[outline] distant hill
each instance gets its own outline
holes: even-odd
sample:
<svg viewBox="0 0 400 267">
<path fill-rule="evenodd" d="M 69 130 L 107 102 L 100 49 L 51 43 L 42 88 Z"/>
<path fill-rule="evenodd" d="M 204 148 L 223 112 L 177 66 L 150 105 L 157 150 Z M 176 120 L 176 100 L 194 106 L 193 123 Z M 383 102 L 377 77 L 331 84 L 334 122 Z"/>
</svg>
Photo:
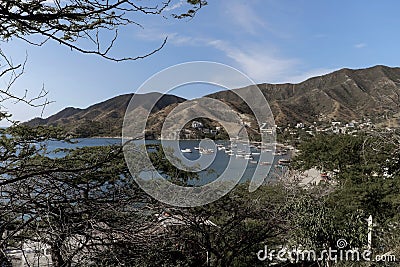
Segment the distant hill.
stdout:
<svg viewBox="0 0 400 267">
<path fill-rule="evenodd" d="M 24 123 L 25 125 L 32 126 L 47 125 L 56 126 L 60 126 L 64 128 L 72 134 L 80 137 L 101 136 L 120 136 L 123 119 L 125 112 L 133 94 L 124 94 L 126 95 L 121 95 L 83 109 L 69 107 L 47 118 L 36 118 Z M 152 104 L 160 97 L 161 97 L 152 110 L 152 113 L 157 112 L 173 104 L 184 102 L 186 99 L 171 95 L 162 95 L 159 93 L 149 93 L 145 94 L 135 95 L 141 104 L 139 108 L 149 110 Z"/>
<path fill-rule="evenodd" d="M 323 121 L 328 122 L 336 120 L 343 121 L 360 120 L 367 118 L 382 125 L 389 124 L 393 126 L 398 126 L 398 119 L 400 115 L 400 68 L 394 68 L 383 66 L 377 66 L 369 68 L 355 70 L 349 69 L 342 69 L 326 75 L 312 78 L 298 84 L 259 84 L 258 86 L 268 101 L 275 118 L 275 122 L 279 125 L 293 124 L 297 122 L 313 123 L 315 121 Z M 25 123 L 30 126 L 45 125 L 55 125 L 62 126 L 73 134 L 83 137 L 96 136 L 120 136 L 123 118 L 132 94 L 128 94 L 115 97 L 84 109 L 69 107 L 52 116 L 45 119 L 37 118 Z M 185 99 L 171 95 L 164 95 L 154 108 L 147 124 L 149 129 L 156 131 L 160 130 L 164 118 L 177 104 L 185 101 Z M 238 96 L 231 91 L 221 91 L 208 96 L 225 102 L 240 114 L 251 114 L 250 110 Z M 150 93 L 136 96 L 140 98 L 141 108 L 148 110 L 155 99 L 160 97 L 160 93 Z M 250 86 L 234 90 L 254 90 Z"/>
<path fill-rule="evenodd" d="M 376 66 L 371 68 L 355 70 L 347 69 L 342 69 L 326 75 L 312 78 L 298 84 L 259 84 L 258 86 L 261 90 L 268 101 L 275 118 L 276 123 L 279 125 L 298 122 L 330 121 L 335 120 L 345 121 L 358 120 L 365 118 L 369 118 L 377 122 L 388 122 L 390 119 L 392 124 L 397 124 L 397 119 L 400 115 L 400 68 L 392 68 L 384 66 Z M 236 108 L 242 113 L 248 113 L 248 110 L 241 100 L 235 94 L 230 91 L 221 91 L 208 96 L 222 100 Z M 243 88 L 237 90 L 252 90 L 249 88 Z"/>
</svg>

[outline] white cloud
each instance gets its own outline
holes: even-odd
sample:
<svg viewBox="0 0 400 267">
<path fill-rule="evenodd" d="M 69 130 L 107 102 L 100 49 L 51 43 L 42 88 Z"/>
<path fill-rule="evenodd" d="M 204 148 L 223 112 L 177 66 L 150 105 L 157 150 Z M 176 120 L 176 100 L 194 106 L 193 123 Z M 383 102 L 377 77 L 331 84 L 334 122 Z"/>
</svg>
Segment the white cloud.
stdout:
<svg viewBox="0 0 400 267">
<path fill-rule="evenodd" d="M 139 31 L 137 35 L 140 39 L 147 41 L 156 41 L 163 42 L 161 41 L 167 37 L 168 37 L 168 43 L 176 45 L 193 45 L 196 41 L 199 38 L 194 38 L 190 36 L 186 36 L 179 34 L 175 32 L 162 32 L 156 29 L 147 29 L 144 31 Z"/>
<path fill-rule="evenodd" d="M 194 44 L 196 40 L 196 38 L 193 38 L 189 36 L 183 36 L 176 33 L 171 33 L 166 35 L 168 36 L 168 37 L 171 42 L 176 45 Z"/>
<path fill-rule="evenodd" d="M 279 56 L 276 49 L 250 45 L 244 48 L 233 46 L 229 43 L 222 40 L 214 39 L 207 39 L 184 37 L 175 33 L 170 35 L 171 37 L 171 43 L 181 45 L 203 45 L 212 47 L 221 51 L 229 58 L 235 62 L 235 66 L 242 71 L 257 83 L 284 83 L 288 82 L 293 83 L 299 83 L 309 78 L 326 74 L 336 70 L 331 68 L 323 68 L 311 69 L 304 72 L 300 71 L 301 64 L 301 60 L 294 58 L 287 58 Z"/>
<path fill-rule="evenodd" d="M 363 48 L 367 46 L 367 44 L 363 43 L 357 43 L 359 44 L 355 44 L 354 47 L 358 49 Z"/>
<path fill-rule="evenodd" d="M 221 40 L 212 40 L 206 44 L 222 51 L 230 58 L 236 62 L 244 72 L 257 82 L 278 82 L 282 81 L 289 71 L 299 64 L 298 60 L 280 57 L 274 54 L 275 50 L 262 47 L 246 47 L 245 49 L 233 46 Z"/>
<path fill-rule="evenodd" d="M 251 43 L 233 44 L 224 40 L 216 39 L 185 36 L 175 32 L 167 33 L 162 33 L 155 31 L 148 31 L 139 35 L 141 38 L 152 41 L 161 40 L 167 36 L 169 36 L 168 43 L 178 46 L 204 46 L 219 50 L 234 63 L 233 65 L 242 71 L 257 83 L 287 83 L 285 82 L 296 83 L 301 82 L 309 78 L 329 73 L 335 70 L 326 68 L 310 69 L 305 71 L 301 71 L 302 67 L 302 63 L 300 59 L 296 58 L 289 58 L 280 55 L 278 50 L 271 46 L 265 45 L 255 45 Z"/>
<path fill-rule="evenodd" d="M 243 30 L 247 31 L 249 33 L 254 34 L 259 33 L 259 28 L 266 28 L 267 25 L 264 19 L 260 17 L 254 9 L 248 5 L 232 1 L 228 1 L 230 2 L 226 6 L 229 17 L 233 22 Z"/>
<path fill-rule="evenodd" d="M 316 69 L 312 69 L 303 73 L 295 74 L 293 76 L 287 77 L 290 79 L 286 82 L 296 83 L 299 83 L 304 81 L 310 78 L 324 75 L 332 72 L 337 70 L 339 69 L 329 68 L 318 68 Z"/>
<path fill-rule="evenodd" d="M 180 0 L 179 2 L 170 6 L 168 6 L 163 10 L 166 11 L 171 11 L 179 8 L 185 4 L 185 1 L 184 0 Z"/>
<path fill-rule="evenodd" d="M 333 72 L 338 69 L 328 68 L 324 68 L 310 69 L 305 71 L 301 71 L 301 60 L 296 58 L 288 58 L 279 56 L 277 49 L 248 45 L 245 49 L 233 46 L 221 40 L 214 40 L 207 42 L 207 45 L 212 46 L 224 52 L 226 55 L 237 63 L 239 68 L 257 83 L 298 83 L 306 80 L 312 77 L 319 76 Z"/>
</svg>

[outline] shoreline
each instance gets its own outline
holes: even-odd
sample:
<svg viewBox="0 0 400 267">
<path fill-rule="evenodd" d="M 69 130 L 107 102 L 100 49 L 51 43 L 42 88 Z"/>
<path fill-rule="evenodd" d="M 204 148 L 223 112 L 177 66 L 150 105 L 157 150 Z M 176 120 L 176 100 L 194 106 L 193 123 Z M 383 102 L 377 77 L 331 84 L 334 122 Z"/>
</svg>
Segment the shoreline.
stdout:
<svg viewBox="0 0 400 267">
<path fill-rule="evenodd" d="M 96 139 L 122 139 L 122 137 L 112 136 L 95 136 L 93 137 L 79 137 L 76 139 L 80 138 L 78 139 L 87 139 L 91 138 Z"/>
</svg>

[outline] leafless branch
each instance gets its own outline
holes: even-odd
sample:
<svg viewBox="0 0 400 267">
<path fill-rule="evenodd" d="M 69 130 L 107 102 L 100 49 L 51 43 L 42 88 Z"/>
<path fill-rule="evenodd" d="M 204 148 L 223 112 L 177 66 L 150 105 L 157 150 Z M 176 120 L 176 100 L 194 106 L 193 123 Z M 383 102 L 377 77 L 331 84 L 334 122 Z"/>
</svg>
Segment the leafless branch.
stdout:
<svg viewBox="0 0 400 267">
<path fill-rule="evenodd" d="M 122 0 L 105 1 L 91 0 L 74 0 L 56 1 L 52 4 L 47 1 L 27 0 L 29 1 L 0 1 L 0 39 L 7 40 L 13 38 L 18 38 L 27 42 L 32 45 L 41 46 L 49 40 L 53 40 L 72 49 L 85 54 L 95 54 L 112 61 L 122 61 L 143 59 L 152 55 L 160 50 L 165 45 L 166 39 L 164 39 L 160 46 L 149 52 L 138 56 L 130 56 L 118 58 L 111 55 L 111 50 L 115 43 L 118 36 L 118 28 L 122 26 L 133 25 L 144 28 L 134 17 L 135 12 L 147 15 L 159 15 L 165 12 L 167 7 L 171 4 L 171 0 L 163 1 L 153 0 L 148 6 L 144 6 L 140 1 Z M 193 17 L 199 9 L 206 5 L 206 1 L 192 1 L 187 1 L 187 11 L 179 15 L 171 14 L 174 18 Z M 88 39 L 94 45 L 94 49 L 85 48 L 76 41 Z M 114 36 L 108 42 L 99 36 L 110 31 L 114 31 Z M 36 40 L 30 38 L 37 35 L 43 38 Z M 108 43 L 105 49 L 101 49 L 103 43 Z"/>
<path fill-rule="evenodd" d="M 28 97 L 28 90 L 25 90 L 24 95 L 20 96 L 16 94 L 12 91 L 12 87 L 16 82 L 24 73 L 27 60 L 27 54 L 24 61 L 24 62 L 20 64 L 14 65 L 11 59 L 10 60 L 0 48 L 0 60 L 4 63 L 0 65 L 0 78 L 6 80 L 5 88 L 0 88 L 0 105 L 6 101 L 13 101 L 14 104 L 21 102 L 26 104 L 32 107 L 39 107 L 42 109 L 41 112 L 43 114 L 45 107 L 52 102 L 47 99 L 48 92 L 43 85 L 43 86 L 37 95 L 32 97 Z M 2 118 L 12 122 L 10 118 L 3 113 Z"/>
</svg>

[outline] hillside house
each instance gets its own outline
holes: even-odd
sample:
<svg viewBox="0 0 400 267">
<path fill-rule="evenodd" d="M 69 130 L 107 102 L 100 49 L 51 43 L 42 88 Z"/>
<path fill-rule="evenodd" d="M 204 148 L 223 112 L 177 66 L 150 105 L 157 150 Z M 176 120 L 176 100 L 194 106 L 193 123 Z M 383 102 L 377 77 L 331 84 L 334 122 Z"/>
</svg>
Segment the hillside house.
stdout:
<svg viewBox="0 0 400 267">
<path fill-rule="evenodd" d="M 194 128 L 198 129 L 203 128 L 203 124 L 202 123 L 197 121 L 193 121 L 192 124 L 192 128 Z"/>
</svg>

